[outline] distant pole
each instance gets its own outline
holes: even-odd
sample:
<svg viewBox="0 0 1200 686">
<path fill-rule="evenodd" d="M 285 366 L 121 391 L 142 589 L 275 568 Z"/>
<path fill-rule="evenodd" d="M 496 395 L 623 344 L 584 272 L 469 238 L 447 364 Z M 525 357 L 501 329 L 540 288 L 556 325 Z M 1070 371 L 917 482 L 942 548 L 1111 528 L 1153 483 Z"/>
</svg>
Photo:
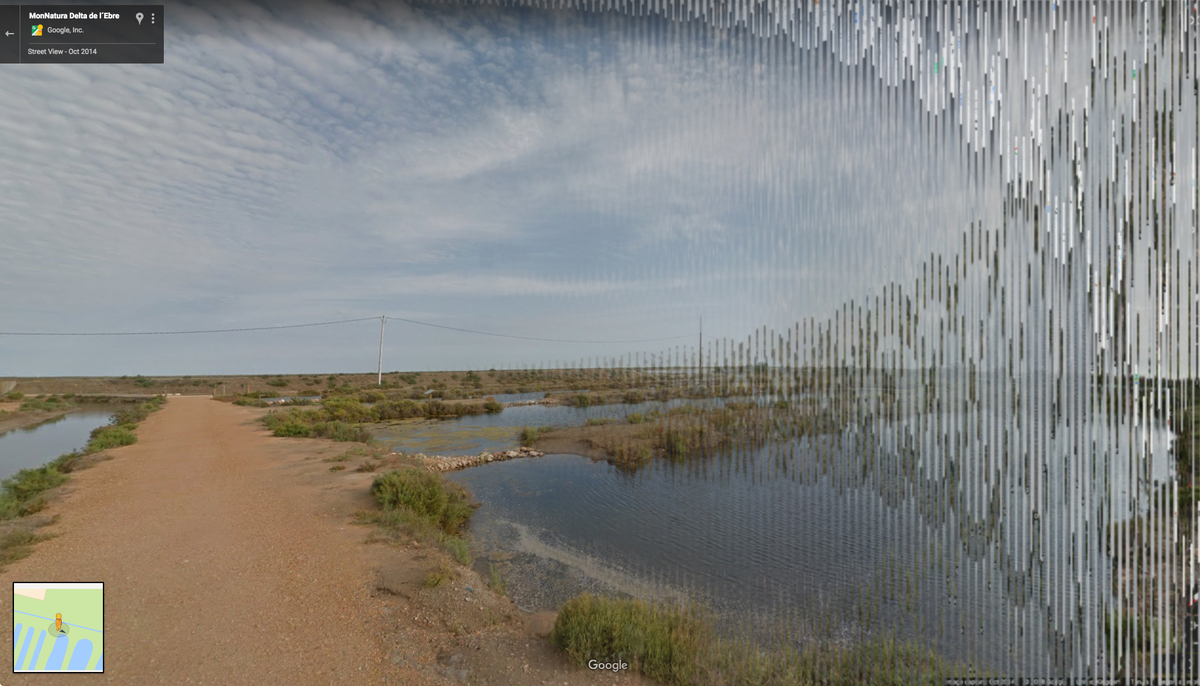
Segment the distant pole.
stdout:
<svg viewBox="0 0 1200 686">
<path fill-rule="evenodd" d="M 382 359 L 383 351 L 384 333 L 386 321 L 386 315 L 381 316 L 381 328 L 379 350 L 378 372 L 377 385 L 382 385 Z"/>
<path fill-rule="evenodd" d="M 704 371 L 703 366 L 703 349 L 702 316 L 700 316 L 699 333 L 698 363 L 700 368 L 700 379 L 703 380 L 703 375 Z"/>
</svg>

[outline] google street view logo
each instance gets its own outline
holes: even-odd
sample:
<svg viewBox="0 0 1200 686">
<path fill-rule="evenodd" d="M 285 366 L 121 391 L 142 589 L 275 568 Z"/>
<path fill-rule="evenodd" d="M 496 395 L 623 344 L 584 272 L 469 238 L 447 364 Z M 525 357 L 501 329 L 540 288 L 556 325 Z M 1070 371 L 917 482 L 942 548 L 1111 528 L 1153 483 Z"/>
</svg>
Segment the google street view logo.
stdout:
<svg viewBox="0 0 1200 686">
<path fill-rule="evenodd" d="M 42 36 L 43 25 L 39 24 L 37 25 L 33 25 L 31 32 L 32 36 Z"/>
</svg>

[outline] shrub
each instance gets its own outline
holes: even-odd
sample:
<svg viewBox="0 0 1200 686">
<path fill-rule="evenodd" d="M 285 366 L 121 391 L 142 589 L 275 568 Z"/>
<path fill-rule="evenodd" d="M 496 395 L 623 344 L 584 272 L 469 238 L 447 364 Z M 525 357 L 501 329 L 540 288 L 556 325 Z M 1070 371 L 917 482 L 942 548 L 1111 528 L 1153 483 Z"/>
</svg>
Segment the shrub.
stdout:
<svg viewBox="0 0 1200 686">
<path fill-rule="evenodd" d="M 304 416 L 294 410 L 287 412 L 273 412 L 267 415 L 261 420 L 265 427 L 272 431 L 276 437 L 310 437 L 312 433 L 311 421 L 306 421 Z"/>
<path fill-rule="evenodd" d="M 363 427 L 339 421 L 317 423 L 312 426 L 311 437 L 329 438 L 336 441 L 369 443 L 374 438 L 368 429 Z"/>
<path fill-rule="evenodd" d="M 132 425 L 116 425 L 97 428 L 91 433 L 91 437 L 85 449 L 86 453 L 90 454 L 109 449 L 130 445 L 138 441 Z"/>
<path fill-rule="evenodd" d="M 30 507 L 31 503 L 42 493 L 63 483 L 67 478 L 51 464 L 34 469 L 24 469 L 0 483 L 0 519 L 8 519 L 29 514 L 41 507 Z"/>
<path fill-rule="evenodd" d="M 276 378 L 265 381 L 265 383 L 269 386 L 281 388 L 286 388 L 289 384 L 289 380 L 282 378 Z"/>
<path fill-rule="evenodd" d="M 496 400 L 492 397 L 488 397 L 484 405 L 485 412 L 489 414 L 495 414 L 499 413 L 504 409 L 504 405 Z"/>
<path fill-rule="evenodd" d="M 367 422 L 375 420 L 375 416 L 371 409 L 355 398 L 340 397 L 326 399 L 322 405 L 327 417 L 332 420 L 347 422 Z"/>
<path fill-rule="evenodd" d="M 454 534 L 468 521 L 474 510 L 465 489 L 421 468 L 413 466 L 386 473 L 376 477 L 372 485 L 372 492 L 385 510 L 407 510 L 423 520 L 436 525 L 445 533 Z"/>
<path fill-rule="evenodd" d="M 709 640 L 709 629 L 697 613 L 679 608 L 657 608 L 641 601 L 612 599 L 584 594 L 567 602 L 559 612 L 550 640 L 566 652 L 575 663 L 581 665 L 591 658 L 604 661 L 618 659 L 627 661 L 632 669 L 669 684 L 691 684 L 701 657 L 701 650 Z"/>
<path fill-rule="evenodd" d="M 233 404 L 240 406 L 263 407 L 268 407 L 269 405 L 267 402 L 259 398 L 255 398 L 243 396 L 233 400 Z"/>
<path fill-rule="evenodd" d="M 276 437 L 301 437 L 328 438 L 339 441 L 358 442 L 369 443 L 372 439 L 371 433 L 363 427 L 337 419 L 330 420 L 327 408 L 315 410 L 289 409 L 285 411 L 269 413 L 260 420 L 266 428 L 272 431 Z M 339 409 L 339 414 L 346 416 L 354 413 L 357 406 L 366 409 L 358 400 L 339 398 L 332 401 Z"/>
<path fill-rule="evenodd" d="M 521 446 L 530 447 L 546 433 L 552 431 L 554 427 L 550 426 L 545 426 L 541 427 L 524 427 L 519 434 Z"/>
<path fill-rule="evenodd" d="M 19 409 L 23 412 L 46 411 L 56 411 L 65 410 L 71 408 L 72 404 L 60 397 L 51 395 L 27 399 L 23 401 Z"/>
<path fill-rule="evenodd" d="M 24 393 L 19 391 L 13 391 L 8 392 L 4 397 L 8 400 L 13 401 L 18 401 L 24 399 Z"/>
<path fill-rule="evenodd" d="M 374 408 L 377 419 L 382 421 L 411 418 L 425 416 L 425 411 L 421 404 L 411 400 L 388 400 L 378 403 Z"/>
</svg>

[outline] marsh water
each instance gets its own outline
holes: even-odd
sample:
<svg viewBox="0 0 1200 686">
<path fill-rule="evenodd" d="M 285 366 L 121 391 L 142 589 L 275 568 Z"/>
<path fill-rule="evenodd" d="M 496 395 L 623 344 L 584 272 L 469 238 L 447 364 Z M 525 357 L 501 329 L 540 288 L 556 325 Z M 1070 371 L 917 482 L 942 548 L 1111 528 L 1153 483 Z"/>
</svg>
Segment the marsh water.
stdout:
<svg viewBox="0 0 1200 686">
<path fill-rule="evenodd" d="M 8 478 L 22 469 L 39 467 L 66 453 L 83 448 L 93 430 L 109 423 L 114 413 L 112 407 L 96 405 L 82 407 L 60 417 L 32 426 L 14 430 L 0 436 L 0 479 Z"/>
<path fill-rule="evenodd" d="M 1063 569 L 1072 551 L 1051 546 L 1034 562 L 1021 555 L 1035 529 L 1021 518 L 1027 496 L 1012 496 L 997 525 L 1008 537 L 981 542 L 961 523 L 977 521 L 979 504 L 966 497 L 957 509 L 941 513 L 926 506 L 938 494 L 937 465 L 924 461 L 931 478 L 898 480 L 862 458 L 863 445 L 901 446 L 910 437 L 900 428 L 875 427 L 866 441 L 863 428 L 675 462 L 659 459 L 634 472 L 578 455 L 557 455 L 489 464 L 449 474 L 483 503 L 470 525 L 481 573 L 493 565 L 504 574 L 510 596 L 525 610 L 553 609 L 583 590 L 651 599 L 698 599 L 727 619 L 726 626 L 754 632 L 799 608 L 827 608 L 836 618 L 837 631 L 846 636 L 900 630 L 954 658 L 970 658 L 973 664 L 1004 670 L 1012 649 L 1021 650 L 1026 665 L 1051 664 L 1053 640 L 1047 627 L 1057 605 L 1078 604 L 1087 613 L 1100 613 L 1101 595 L 1062 597 L 1062 589 L 1045 585 L 1027 571 L 1031 564 Z M 377 429 L 379 439 L 396 450 L 434 454 L 466 454 L 515 447 L 521 426 L 575 426 L 600 417 L 618 418 L 683 404 L 677 401 L 631 405 L 509 407 L 499 414 L 440 421 L 405 421 Z M 1153 444 L 1158 466 L 1150 481 L 1166 482 L 1170 434 L 1162 426 L 1142 426 L 1139 440 Z M 852 608 L 866 597 L 878 611 L 867 623 Z M 1048 502 L 1065 502 L 1061 479 L 1050 478 Z M 1107 483 L 1116 494 L 1129 492 L 1129 482 L 1116 473 Z M 1108 562 L 1097 556 L 1087 568 L 1091 574 L 1108 576 Z M 1105 441 L 1100 428 L 1082 442 Z M 996 635 L 1019 624 L 1020 633 Z M 722 400 L 689 401 L 713 406 Z M 1043 520 L 1067 517 L 1045 513 Z"/>
</svg>

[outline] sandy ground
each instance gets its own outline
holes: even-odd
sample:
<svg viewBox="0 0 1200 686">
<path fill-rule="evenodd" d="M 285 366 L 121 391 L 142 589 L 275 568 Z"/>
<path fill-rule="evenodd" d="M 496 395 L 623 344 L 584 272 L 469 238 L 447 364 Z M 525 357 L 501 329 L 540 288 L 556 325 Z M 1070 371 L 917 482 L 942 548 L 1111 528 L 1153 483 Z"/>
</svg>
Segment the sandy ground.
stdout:
<svg viewBox="0 0 1200 686">
<path fill-rule="evenodd" d="M 262 411 L 199 398 L 173 398 L 139 427 L 139 443 L 110 452 L 113 458 L 74 475 L 47 512 L 59 520 L 43 530 L 55 537 L 37 545 L 32 555 L 0 572 L 4 586 L 15 581 L 105 581 L 105 673 L 87 681 L 126 684 L 356 683 L 435 684 L 553 684 L 646 683 L 627 674 L 595 673 L 571 666 L 543 637 L 549 617 L 523 617 L 507 598 L 492 593 L 474 572 L 451 563 L 449 580 L 433 589 L 423 583 L 431 570 L 448 568 L 444 553 L 380 539 L 374 527 L 352 524 L 354 511 L 372 506 L 368 488 L 373 474 L 330 470 L 325 458 L 342 454 L 349 446 L 326 441 L 272 438 L 254 422 Z M 59 683 L 62 675 L 8 675 L 4 684 Z M 0 595 L 11 613 L 11 594 Z"/>
</svg>

